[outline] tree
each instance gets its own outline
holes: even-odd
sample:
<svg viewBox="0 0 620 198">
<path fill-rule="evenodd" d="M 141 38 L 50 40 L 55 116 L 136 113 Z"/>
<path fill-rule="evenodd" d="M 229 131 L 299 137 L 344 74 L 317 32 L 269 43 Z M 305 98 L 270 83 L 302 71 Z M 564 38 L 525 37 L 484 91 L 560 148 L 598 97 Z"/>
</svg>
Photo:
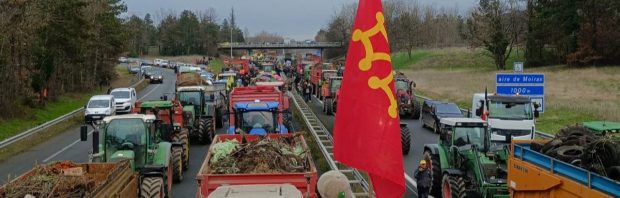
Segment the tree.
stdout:
<svg viewBox="0 0 620 198">
<path fill-rule="evenodd" d="M 505 63 L 512 52 L 513 46 L 519 33 L 517 24 L 511 23 L 512 12 L 517 12 L 508 8 L 503 0 L 480 0 L 479 6 L 472 12 L 466 23 L 467 25 L 466 39 L 468 39 L 473 47 L 481 46 L 491 53 L 497 69 L 501 70 L 505 69 Z"/>
</svg>

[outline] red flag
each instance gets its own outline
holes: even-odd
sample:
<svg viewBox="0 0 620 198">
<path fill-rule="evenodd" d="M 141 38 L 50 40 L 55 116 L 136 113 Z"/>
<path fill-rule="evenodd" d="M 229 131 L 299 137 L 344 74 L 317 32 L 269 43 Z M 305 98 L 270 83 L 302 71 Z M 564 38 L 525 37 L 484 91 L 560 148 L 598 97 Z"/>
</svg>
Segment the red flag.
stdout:
<svg viewBox="0 0 620 198">
<path fill-rule="evenodd" d="M 377 197 L 401 197 L 405 191 L 405 186 L 397 101 L 395 95 L 389 46 L 382 6 L 380 0 L 360 0 L 350 42 L 345 65 L 346 68 L 337 109 L 338 113 L 335 123 L 334 136 L 334 151 L 335 159 L 352 167 L 363 170 L 369 173 Z"/>
</svg>

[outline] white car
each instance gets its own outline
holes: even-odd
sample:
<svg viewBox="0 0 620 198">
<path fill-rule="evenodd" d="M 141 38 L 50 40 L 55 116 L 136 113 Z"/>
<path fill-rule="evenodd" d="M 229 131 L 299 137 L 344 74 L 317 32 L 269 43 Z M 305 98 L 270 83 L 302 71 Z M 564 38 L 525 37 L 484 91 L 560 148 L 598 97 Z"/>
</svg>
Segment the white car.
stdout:
<svg viewBox="0 0 620 198">
<path fill-rule="evenodd" d="M 105 117 L 113 115 L 116 113 L 114 103 L 115 105 L 115 100 L 114 96 L 110 95 L 96 95 L 91 97 L 89 101 L 85 107 L 85 122 L 90 123 L 101 120 Z"/>
<path fill-rule="evenodd" d="M 116 88 L 111 91 L 110 94 L 114 96 L 115 100 L 115 104 L 116 112 L 121 113 L 129 113 L 134 106 L 137 99 L 136 89 L 132 88 Z"/>
<path fill-rule="evenodd" d="M 161 59 L 155 59 L 154 61 L 154 65 L 157 66 L 161 66 L 163 61 L 165 60 Z"/>
</svg>

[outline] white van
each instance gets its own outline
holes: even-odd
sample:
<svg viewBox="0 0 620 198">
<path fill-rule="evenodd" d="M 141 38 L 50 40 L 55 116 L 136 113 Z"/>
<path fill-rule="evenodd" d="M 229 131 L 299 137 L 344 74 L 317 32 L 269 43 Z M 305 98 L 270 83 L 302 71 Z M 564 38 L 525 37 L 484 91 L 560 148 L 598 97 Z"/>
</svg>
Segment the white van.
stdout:
<svg viewBox="0 0 620 198">
<path fill-rule="evenodd" d="M 85 107 L 85 123 L 91 123 L 95 121 L 101 120 L 107 116 L 115 115 L 116 111 L 114 106 L 115 102 L 114 96 L 110 95 L 96 95 L 92 96 Z"/>
<path fill-rule="evenodd" d="M 116 88 L 116 89 L 111 90 L 110 95 L 114 95 L 116 112 L 119 113 L 129 113 L 134 106 L 137 99 L 136 89 L 132 88 Z"/>
</svg>

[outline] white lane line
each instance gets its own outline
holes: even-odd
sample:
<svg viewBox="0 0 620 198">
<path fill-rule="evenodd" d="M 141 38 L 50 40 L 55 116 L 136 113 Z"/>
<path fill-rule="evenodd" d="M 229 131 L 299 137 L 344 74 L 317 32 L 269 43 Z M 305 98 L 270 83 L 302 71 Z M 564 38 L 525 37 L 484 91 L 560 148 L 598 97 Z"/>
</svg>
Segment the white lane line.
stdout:
<svg viewBox="0 0 620 198">
<path fill-rule="evenodd" d="M 60 154 L 73 146 L 79 142 L 80 142 L 80 138 L 72 143 L 66 146 L 57 152 L 55 153 L 43 160 L 44 163 L 46 163 L 50 160 L 54 158 Z M 138 99 L 140 100 L 149 95 L 161 85 L 162 84 L 158 84 L 158 85 L 144 95 L 140 98 Z M 87 134 L 90 135 L 93 133 L 93 130 L 92 130 Z"/>
<path fill-rule="evenodd" d="M 47 162 L 63 152 L 70 148 L 79 142 L 80 142 L 80 139 L 77 140 L 70 144 L 66 146 L 57 152 L 53 154 L 47 158 L 43 160 L 44 163 L 48 163 Z M 90 135 L 92 134 L 94 130 L 92 130 L 87 134 Z"/>
</svg>

